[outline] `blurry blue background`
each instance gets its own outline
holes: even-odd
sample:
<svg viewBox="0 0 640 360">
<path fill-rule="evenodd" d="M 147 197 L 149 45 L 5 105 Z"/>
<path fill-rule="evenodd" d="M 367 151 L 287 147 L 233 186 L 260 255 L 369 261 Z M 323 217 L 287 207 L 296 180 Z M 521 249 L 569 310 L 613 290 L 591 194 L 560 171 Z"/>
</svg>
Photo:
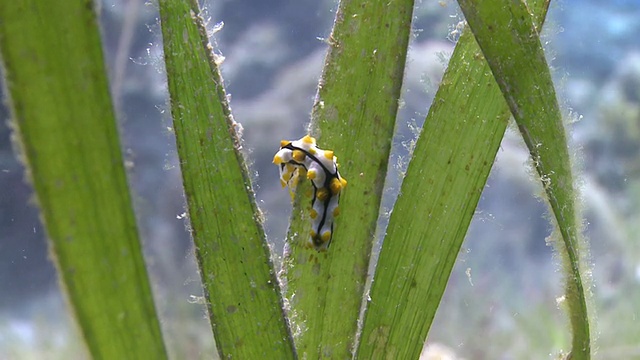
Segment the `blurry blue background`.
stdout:
<svg viewBox="0 0 640 360">
<path fill-rule="evenodd" d="M 640 246 L 638 240 L 640 209 L 640 0 L 564 0 L 552 2 L 542 37 L 566 118 L 581 185 L 588 240 L 591 246 L 595 346 L 597 359 L 640 358 Z M 570 339 L 562 307 L 560 263 L 545 240 L 550 232 L 541 190 L 529 165 L 527 153 L 516 130 L 508 130 L 429 336 L 429 347 L 422 357 L 439 355 L 452 359 L 515 359 L 552 358 L 569 347 Z M 101 0 L 100 12 L 105 52 L 138 219 L 162 324 L 173 359 L 215 359 L 214 345 L 203 307 L 198 300 L 201 290 L 189 238 L 167 96 L 156 4 L 133 0 Z M 266 229 L 275 253 L 281 253 L 289 214 L 289 195 L 280 188 L 276 168 L 270 162 L 281 138 L 297 138 L 305 133 L 326 49 L 323 39 L 329 35 L 337 4 L 334 0 L 255 0 L 211 1 L 204 3 L 209 30 L 223 26 L 211 39 L 217 41 L 216 52 L 225 57 L 222 70 L 236 120 L 244 126 L 243 136 L 259 203 L 266 216 Z M 7 108 L 0 107 L 0 354 L 0 359 L 87 359 L 59 289 L 55 271 L 48 258 L 45 237 L 23 169 L 11 147 Z M 390 210 L 407 162 L 407 147 L 418 133 L 454 45 L 461 16 L 454 1 L 418 1 L 401 107 L 383 206 L 385 213 Z"/>
</svg>

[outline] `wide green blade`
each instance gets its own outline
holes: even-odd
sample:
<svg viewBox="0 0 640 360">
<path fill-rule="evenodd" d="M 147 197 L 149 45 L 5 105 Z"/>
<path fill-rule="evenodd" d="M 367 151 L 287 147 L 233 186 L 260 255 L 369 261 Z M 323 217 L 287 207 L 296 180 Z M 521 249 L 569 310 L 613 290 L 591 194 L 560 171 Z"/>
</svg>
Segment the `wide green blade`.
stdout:
<svg viewBox="0 0 640 360">
<path fill-rule="evenodd" d="M 221 358 L 258 359 L 264 358 L 285 359 L 294 357 L 293 343 L 285 321 L 279 287 L 270 259 L 270 254 L 257 210 L 246 166 L 240 150 L 221 77 L 210 48 L 205 28 L 196 1 L 178 0 L 159 0 L 165 59 L 174 125 L 192 234 L 196 245 L 196 256 L 201 272 L 212 328 Z"/>
<path fill-rule="evenodd" d="M 466 29 L 457 44 L 427 117 L 405 176 L 399 196 L 392 213 L 377 266 L 358 351 L 358 358 L 417 358 L 421 350 L 478 202 L 509 120 L 509 110 L 482 54 L 470 31 Z M 540 19 L 544 19 L 547 8 L 538 2 L 534 8 Z"/>
<path fill-rule="evenodd" d="M 553 214 L 554 226 L 560 234 L 556 248 L 561 255 L 565 266 L 566 286 L 566 295 L 573 335 L 571 359 L 590 359 L 590 335 L 585 292 L 580 262 L 580 249 L 585 245 L 581 237 L 582 226 L 576 210 L 574 187 L 570 160 L 564 127 L 550 73 L 539 38 L 539 32 L 524 1 L 493 1 L 459 0 L 462 9 L 513 115 L 532 156 L 534 164 L 544 186 Z"/>
<path fill-rule="evenodd" d="M 123 164 L 115 119 L 108 87 L 97 20 L 91 1 L 69 0 L 54 4 L 37 0 L 0 1 L 0 50 L 5 68 L 6 81 L 13 117 L 12 122 L 28 173 L 35 190 L 51 248 L 52 257 L 58 268 L 62 284 L 92 356 L 97 359 L 167 358 L 142 255 Z"/>
<path fill-rule="evenodd" d="M 321 148 L 334 150 L 339 160 L 341 173 L 349 182 L 340 199 L 341 216 L 336 219 L 331 247 L 324 254 L 305 247 L 309 237 L 310 221 L 309 216 L 310 198 L 303 196 L 299 197 L 295 205 L 289 235 L 289 249 L 285 255 L 284 280 L 287 286 L 286 295 L 291 307 L 290 312 L 296 336 L 296 345 L 301 356 L 343 358 L 350 357 L 354 342 L 380 203 L 384 183 L 402 82 L 413 9 L 413 0 L 376 1 L 366 0 L 343 0 L 340 4 L 332 34 L 327 40 L 330 47 L 312 116 L 311 134 L 317 136 Z M 300 194 L 310 187 L 305 179 Z"/>
</svg>

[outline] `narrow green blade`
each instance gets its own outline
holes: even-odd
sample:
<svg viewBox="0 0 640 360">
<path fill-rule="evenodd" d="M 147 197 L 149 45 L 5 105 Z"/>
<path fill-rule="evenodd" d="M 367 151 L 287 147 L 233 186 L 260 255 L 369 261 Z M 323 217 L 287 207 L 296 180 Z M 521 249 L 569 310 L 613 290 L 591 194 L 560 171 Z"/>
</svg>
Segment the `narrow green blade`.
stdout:
<svg viewBox="0 0 640 360">
<path fill-rule="evenodd" d="M 69 0 L 54 4 L 37 0 L 0 1 L 0 50 L 5 67 L 6 84 L 11 100 L 13 124 L 28 172 L 36 193 L 49 240 L 53 259 L 57 266 L 62 284 L 92 356 L 97 359 L 167 358 L 142 255 L 123 164 L 114 113 L 109 93 L 96 17 L 91 1 Z"/>
<path fill-rule="evenodd" d="M 537 171 L 544 186 L 553 214 L 554 224 L 562 239 L 556 246 L 565 264 L 566 295 L 573 335 L 571 359 L 590 359 L 590 337 L 586 298 L 580 262 L 580 249 L 585 246 L 581 236 L 582 225 L 576 210 L 574 188 L 570 160 L 564 127 L 550 73 L 539 38 L 539 33 L 524 1 L 491 1 L 459 0 L 462 9 L 513 115 L 532 156 Z"/>
<path fill-rule="evenodd" d="M 417 358 L 420 353 L 481 194 L 509 120 L 509 110 L 482 54 L 470 31 L 466 28 L 457 44 L 423 127 L 402 185 L 401 191 L 392 213 L 377 266 L 358 351 L 358 358 Z M 541 20 L 546 16 L 546 6 L 536 5 L 535 10 Z"/>
<path fill-rule="evenodd" d="M 166 67 L 177 143 L 192 233 L 196 246 L 196 256 L 201 272 L 212 328 L 221 358 L 258 359 L 265 358 L 282 359 L 293 358 L 295 353 L 292 340 L 285 321 L 278 283 L 271 263 L 269 250 L 260 221 L 245 163 L 239 148 L 239 140 L 236 135 L 222 80 L 210 49 L 206 31 L 196 1 L 178 0 L 160 0 L 160 9 Z"/>
<path fill-rule="evenodd" d="M 312 116 L 311 135 L 317 135 L 320 148 L 334 150 L 340 164 L 340 172 L 349 182 L 340 199 L 341 216 L 336 219 L 331 247 L 324 254 L 305 247 L 309 236 L 309 198 L 302 196 L 297 199 L 289 232 L 289 249 L 285 257 L 284 277 L 293 325 L 296 329 L 296 345 L 301 356 L 343 358 L 350 357 L 354 344 L 357 324 L 387 167 L 402 82 L 413 9 L 413 0 L 380 1 L 360 0 L 343 0 L 340 4 L 332 34 L 327 41 L 330 47 Z M 300 194 L 310 187 L 305 179 Z"/>
</svg>

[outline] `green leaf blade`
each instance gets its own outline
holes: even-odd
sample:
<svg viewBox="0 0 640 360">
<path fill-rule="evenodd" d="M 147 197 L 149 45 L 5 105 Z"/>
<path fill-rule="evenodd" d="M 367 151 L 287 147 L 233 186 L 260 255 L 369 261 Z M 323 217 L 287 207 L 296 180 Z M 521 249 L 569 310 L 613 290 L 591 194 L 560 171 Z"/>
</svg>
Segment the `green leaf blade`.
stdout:
<svg viewBox="0 0 640 360">
<path fill-rule="evenodd" d="M 308 207 L 311 199 L 303 196 L 297 197 L 288 236 L 289 248 L 285 256 L 284 274 L 293 325 L 297 329 L 296 345 L 301 356 L 344 358 L 351 356 L 369 263 L 396 117 L 411 26 L 413 0 L 384 1 L 341 1 L 332 34 L 327 40 L 330 47 L 312 116 L 311 134 L 317 136 L 319 148 L 334 150 L 340 165 L 340 173 L 349 183 L 340 196 L 340 214 L 334 225 L 334 236 L 329 250 L 321 254 L 306 248 L 310 226 Z M 299 195 L 311 186 L 304 181 L 299 186 Z"/>
<path fill-rule="evenodd" d="M 394 207 L 378 262 L 358 351 L 359 358 L 417 358 L 421 351 L 460 248 L 493 163 L 509 119 L 509 109 L 471 32 L 466 28 L 457 44 L 426 120 L 402 185 L 401 192 Z M 536 6 L 535 10 L 539 19 L 545 19 L 546 7 Z"/>
<path fill-rule="evenodd" d="M 566 278 L 566 297 L 573 336 L 571 355 L 572 359 L 589 359 L 591 350 L 587 304 L 579 253 L 584 245 L 581 235 L 582 226 L 576 211 L 576 198 L 572 176 L 572 169 L 563 122 L 551 76 L 537 30 L 526 4 L 520 1 L 511 2 L 460 0 L 460 5 L 500 87 L 534 161 L 535 166 L 543 184 L 553 215 L 555 227 L 561 235 L 563 244 L 556 246 L 565 264 Z M 542 6 L 549 6 L 547 1 Z"/>
<path fill-rule="evenodd" d="M 391 216 L 372 287 L 358 354 L 359 358 L 414 358 L 418 357 L 446 285 L 449 276 L 490 170 L 508 121 L 508 113 L 495 82 L 484 74 L 490 71 L 483 59 L 477 56 L 479 50 L 470 33 L 465 30 L 457 45 L 426 120 L 402 185 L 401 192 Z"/>
<path fill-rule="evenodd" d="M 125 174 L 115 118 L 108 87 L 100 37 L 92 1 L 66 1 L 52 6 L 46 2 L 21 0 L 0 3 L 0 49 L 6 73 L 6 85 L 10 96 L 14 128 L 27 170 L 36 193 L 52 254 L 70 305 L 92 356 L 97 359 L 136 358 L 150 357 L 160 359 L 167 358 L 142 254 Z"/>
<path fill-rule="evenodd" d="M 210 49 L 206 32 L 196 1 L 174 0 L 160 0 L 160 9 L 165 59 L 177 145 L 193 238 L 196 245 L 196 257 L 201 272 L 212 328 L 220 356 L 244 359 L 272 358 L 285 359 L 295 358 L 295 350 L 284 316 L 279 287 L 274 272 L 247 170 L 239 145 L 221 77 Z"/>
</svg>

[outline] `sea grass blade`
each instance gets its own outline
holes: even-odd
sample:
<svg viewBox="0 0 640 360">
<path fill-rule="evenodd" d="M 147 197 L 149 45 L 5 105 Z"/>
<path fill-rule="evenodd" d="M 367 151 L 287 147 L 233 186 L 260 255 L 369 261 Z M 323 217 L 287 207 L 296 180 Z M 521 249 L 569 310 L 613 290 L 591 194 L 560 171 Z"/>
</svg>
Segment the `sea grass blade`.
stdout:
<svg viewBox="0 0 640 360">
<path fill-rule="evenodd" d="M 126 178 L 115 118 L 108 85 L 98 24 L 92 1 L 68 0 L 54 4 L 37 0 L 0 1 L 0 52 L 4 65 L 5 79 L 16 142 L 34 189 L 49 241 L 51 256 L 58 269 L 60 281 L 92 357 L 96 359 L 167 358 L 143 258 Z"/>
<path fill-rule="evenodd" d="M 371 289 L 358 351 L 358 358 L 418 358 L 443 294 L 460 247 L 467 231 L 509 120 L 509 109 L 471 32 L 466 28 L 457 44 L 425 122 L 404 179 L 400 194 L 392 212 Z M 533 6 L 540 22 L 545 18 L 547 6 L 537 1 Z"/>
<path fill-rule="evenodd" d="M 522 1 L 491 1 L 459 0 L 460 5 L 513 115 L 532 157 L 536 169 L 544 187 L 553 214 L 552 221 L 561 238 L 557 240 L 556 248 L 563 259 L 566 282 L 566 297 L 573 336 L 570 358 L 575 359 L 589 359 L 591 347 L 585 285 L 580 255 L 581 250 L 585 245 L 581 235 L 582 228 L 576 207 L 576 198 L 570 158 L 564 126 L 550 73 L 539 37 L 539 32 L 533 21 L 527 4 Z"/>
<path fill-rule="evenodd" d="M 349 182 L 340 199 L 341 214 L 336 220 L 333 240 L 328 251 L 321 253 L 306 248 L 310 226 L 309 212 L 310 198 L 303 196 L 299 197 L 294 208 L 288 239 L 290 245 L 285 255 L 284 280 L 288 286 L 286 292 L 298 350 L 301 356 L 343 358 L 350 358 L 354 342 L 385 177 L 402 83 L 413 10 L 413 0 L 342 0 L 340 4 L 331 36 L 327 40 L 329 50 L 312 115 L 311 134 L 317 137 L 320 148 L 334 150 L 340 165 L 340 172 Z M 299 193 L 303 193 L 310 187 L 305 180 Z"/>
<path fill-rule="evenodd" d="M 196 245 L 196 257 L 200 270 L 212 328 L 220 358 L 257 359 L 265 358 L 290 359 L 296 355 L 284 316 L 281 297 L 248 174 L 231 114 L 221 76 L 210 46 L 203 20 L 200 16 L 197 1 L 177 0 L 159 0 L 165 59 L 173 120 L 184 185 L 192 236 Z"/>
</svg>

